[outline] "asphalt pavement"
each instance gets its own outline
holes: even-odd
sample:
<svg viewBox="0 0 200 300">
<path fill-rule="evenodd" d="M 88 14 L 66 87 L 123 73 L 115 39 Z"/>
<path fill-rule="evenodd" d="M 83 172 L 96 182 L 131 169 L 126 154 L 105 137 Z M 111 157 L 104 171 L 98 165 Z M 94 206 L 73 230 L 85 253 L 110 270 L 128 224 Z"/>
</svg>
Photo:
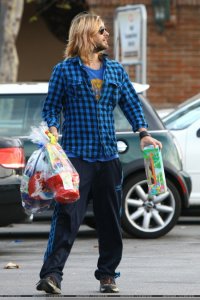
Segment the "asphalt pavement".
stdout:
<svg viewBox="0 0 200 300">
<path fill-rule="evenodd" d="M 98 245 L 95 231 L 86 226 L 81 226 L 78 236 L 64 270 L 64 278 L 62 284 L 62 295 L 52 297 L 55 299 L 105 299 L 105 297 L 111 299 L 163 299 L 200 299 L 200 223 L 192 224 L 193 223 L 185 224 L 180 223 L 172 231 L 162 238 L 151 240 L 147 240 L 137 239 L 124 235 L 124 247 L 123 258 L 118 270 L 121 274 L 121 278 L 117 279 L 117 283 L 120 289 L 120 293 L 115 295 L 103 295 L 99 293 L 99 284 L 93 275 L 95 270 L 98 256 Z M 38 274 L 42 263 L 44 250 L 46 246 L 49 228 L 49 223 L 37 222 L 33 224 L 21 224 L 0 229 L 0 299 L 46 299 L 53 296 L 36 291 L 35 285 L 38 280 Z M 15 269 L 5 269 L 6 265 L 11 262 L 19 266 Z"/>
</svg>

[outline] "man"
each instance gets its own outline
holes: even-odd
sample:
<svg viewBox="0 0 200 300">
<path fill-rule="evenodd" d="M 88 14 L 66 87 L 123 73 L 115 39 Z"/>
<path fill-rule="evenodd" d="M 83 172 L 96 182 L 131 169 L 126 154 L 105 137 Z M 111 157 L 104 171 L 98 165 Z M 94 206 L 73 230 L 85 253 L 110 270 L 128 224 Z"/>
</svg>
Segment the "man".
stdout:
<svg viewBox="0 0 200 300">
<path fill-rule="evenodd" d="M 42 268 L 40 274 L 40 280 L 37 285 L 37 289 L 50 293 L 61 293 L 61 284 L 63 273 L 63 269 L 86 211 L 88 202 L 88 194 L 92 195 L 99 245 L 99 257 L 95 276 L 100 282 L 100 292 L 113 293 L 119 292 L 115 279 L 120 275 L 116 271 L 122 256 L 122 239 L 120 223 L 122 170 L 118 155 L 114 126 L 113 111 L 118 103 L 133 128 L 133 131 L 139 131 L 141 142 L 141 148 L 149 144 L 162 146 L 160 142 L 152 138 L 147 131 L 147 125 L 144 118 L 141 104 L 127 74 L 119 63 L 108 59 L 102 52 L 108 48 L 108 40 L 109 34 L 100 17 L 89 13 L 83 13 L 76 16 L 72 21 L 69 33 L 69 39 L 66 49 L 64 61 L 55 66 L 49 84 L 49 89 L 43 110 L 43 119 L 47 122 L 50 132 L 58 139 L 59 122 L 61 110 L 63 114 L 62 137 L 61 144 L 80 176 L 80 198 L 76 203 L 64 205 L 57 203 L 53 214 L 50 234 Z"/>
</svg>

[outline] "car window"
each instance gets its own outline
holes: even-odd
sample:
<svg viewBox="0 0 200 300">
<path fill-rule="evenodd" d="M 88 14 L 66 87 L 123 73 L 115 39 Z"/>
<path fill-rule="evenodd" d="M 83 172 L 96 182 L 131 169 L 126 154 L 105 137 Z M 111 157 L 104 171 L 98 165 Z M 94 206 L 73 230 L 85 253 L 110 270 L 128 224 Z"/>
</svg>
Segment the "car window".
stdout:
<svg viewBox="0 0 200 300">
<path fill-rule="evenodd" d="M 120 132 L 127 131 L 132 131 L 132 128 L 130 124 L 119 107 L 117 106 L 114 111 L 115 127 L 116 131 L 122 131 Z"/>
<path fill-rule="evenodd" d="M 188 106 L 181 108 L 182 109 L 176 111 L 165 118 L 164 119 L 163 121 L 166 127 L 171 130 L 179 130 L 184 129 L 188 127 L 200 118 L 200 103 L 198 102 L 197 102 L 193 105 Z"/>
<path fill-rule="evenodd" d="M 25 95 L 0 95 L 0 136 L 13 136 L 28 135 L 30 131 L 30 127 L 33 125 L 38 125 L 41 121 L 41 112 L 43 104 L 44 95 Z"/>
<path fill-rule="evenodd" d="M 142 105 L 145 118 L 148 124 L 148 130 L 161 130 L 165 129 L 165 128 L 160 118 L 157 113 L 153 107 L 148 101 L 148 100 L 141 96 L 140 97 L 140 98 Z M 119 107 L 120 106 L 117 106 L 114 111 L 115 125 L 116 131 L 119 132 L 128 131 L 132 131 L 132 128 L 130 124 Z"/>
</svg>

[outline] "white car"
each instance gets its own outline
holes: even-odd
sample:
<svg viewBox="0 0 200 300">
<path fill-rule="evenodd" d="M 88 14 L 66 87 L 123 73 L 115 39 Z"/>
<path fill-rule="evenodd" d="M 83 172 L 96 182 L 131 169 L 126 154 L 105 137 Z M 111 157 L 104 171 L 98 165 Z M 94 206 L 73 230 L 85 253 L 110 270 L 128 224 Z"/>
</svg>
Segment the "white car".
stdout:
<svg viewBox="0 0 200 300">
<path fill-rule="evenodd" d="M 190 202 L 190 205 L 200 205 L 200 164 L 199 160 L 200 150 L 200 94 L 198 94 L 193 97 L 180 105 L 173 111 L 162 119 L 165 125 L 173 134 L 176 138 L 182 150 L 183 168 L 191 176 L 192 182 L 192 191 L 189 202 Z"/>
</svg>

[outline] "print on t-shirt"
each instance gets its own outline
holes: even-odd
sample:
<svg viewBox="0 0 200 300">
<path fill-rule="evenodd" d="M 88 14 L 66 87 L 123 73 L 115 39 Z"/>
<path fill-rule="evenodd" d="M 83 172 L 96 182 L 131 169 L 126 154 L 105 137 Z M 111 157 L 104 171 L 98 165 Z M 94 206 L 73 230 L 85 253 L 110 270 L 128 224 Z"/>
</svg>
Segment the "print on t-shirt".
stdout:
<svg viewBox="0 0 200 300">
<path fill-rule="evenodd" d="M 92 87 L 96 100 L 98 101 L 101 95 L 101 90 L 103 82 L 103 80 L 96 78 L 97 79 L 92 79 L 91 81 Z"/>
<path fill-rule="evenodd" d="M 103 84 L 103 80 L 104 66 L 97 70 L 89 68 L 91 67 L 85 66 L 84 67 L 89 76 L 94 94 L 96 101 L 98 101 L 100 99 L 102 86 Z"/>
</svg>

